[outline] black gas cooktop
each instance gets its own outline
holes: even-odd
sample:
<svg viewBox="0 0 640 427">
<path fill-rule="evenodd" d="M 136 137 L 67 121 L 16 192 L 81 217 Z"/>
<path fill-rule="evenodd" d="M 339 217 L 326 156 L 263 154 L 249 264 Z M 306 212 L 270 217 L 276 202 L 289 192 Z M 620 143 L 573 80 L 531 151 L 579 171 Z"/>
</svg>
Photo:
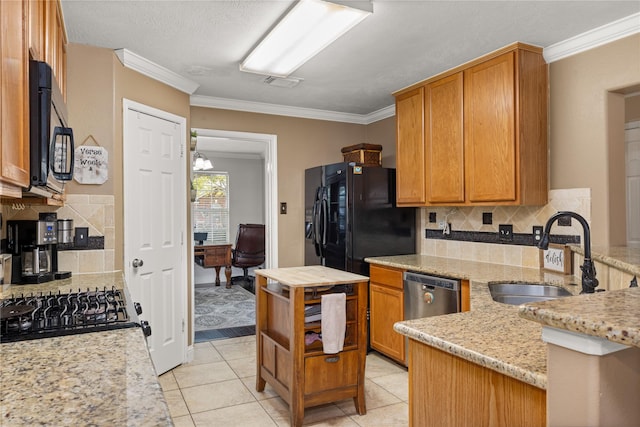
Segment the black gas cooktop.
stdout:
<svg viewBox="0 0 640 427">
<path fill-rule="evenodd" d="M 2 343 L 84 333 L 142 326 L 147 337 L 151 332 L 147 323 L 138 321 L 137 317 L 142 311 L 139 304 L 131 304 L 125 290 L 113 288 L 109 289 L 105 288 L 101 289 L 71 291 L 67 293 L 39 293 L 12 295 L 11 298 L 0 300 L 0 339 Z"/>
</svg>

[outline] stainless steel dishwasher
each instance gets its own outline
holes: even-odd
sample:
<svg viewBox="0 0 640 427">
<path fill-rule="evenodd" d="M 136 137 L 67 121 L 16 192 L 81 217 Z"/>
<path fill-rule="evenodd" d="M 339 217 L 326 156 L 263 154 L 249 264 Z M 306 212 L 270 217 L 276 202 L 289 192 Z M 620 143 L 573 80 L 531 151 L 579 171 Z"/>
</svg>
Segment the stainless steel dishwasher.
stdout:
<svg viewBox="0 0 640 427">
<path fill-rule="evenodd" d="M 404 272 L 404 320 L 408 320 L 441 315 L 455 313 L 459 312 L 461 307 L 460 296 L 460 280 L 454 279 L 432 276 L 414 272 Z M 406 348 L 405 357 L 405 363 L 408 363 L 408 337 L 405 341 Z"/>
</svg>

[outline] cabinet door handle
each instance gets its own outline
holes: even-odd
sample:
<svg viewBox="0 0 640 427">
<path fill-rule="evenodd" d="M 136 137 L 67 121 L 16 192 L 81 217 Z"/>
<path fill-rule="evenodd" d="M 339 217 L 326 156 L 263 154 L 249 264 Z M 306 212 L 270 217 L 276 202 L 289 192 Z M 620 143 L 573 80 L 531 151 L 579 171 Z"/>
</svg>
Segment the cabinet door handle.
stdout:
<svg viewBox="0 0 640 427">
<path fill-rule="evenodd" d="M 325 362 L 330 363 L 335 363 L 339 361 L 340 357 L 338 356 L 333 356 L 331 357 L 327 357 L 325 358 Z"/>
</svg>

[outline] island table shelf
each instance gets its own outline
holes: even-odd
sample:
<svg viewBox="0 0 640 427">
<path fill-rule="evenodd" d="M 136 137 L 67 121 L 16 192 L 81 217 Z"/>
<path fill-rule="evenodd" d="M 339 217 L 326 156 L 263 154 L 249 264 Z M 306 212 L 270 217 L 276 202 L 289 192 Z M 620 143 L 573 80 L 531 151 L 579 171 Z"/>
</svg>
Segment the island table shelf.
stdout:
<svg viewBox="0 0 640 427">
<path fill-rule="evenodd" d="M 367 339 L 366 321 L 368 277 L 320 266 L 284 268 L 256 270 L 256 317 L 257 367 L 256 390 L 263 391 L 267 382 L 290 406 L 290 422 L 293 427 L 302 425 L 305 408 L 349 398 L 353 398 L 357 413 L 361 415 L 366 413 L 364 388 Z M 305 333 L 310 332 L 321 333 L 321 321 L 305 322 L 305 307 L 321 304 L 321 295 L 330 293 L 346 293 L 346 330 L 343 350 L 335 354 L 325 354 L 320 340 L 305 345 Z"/>
</svg>

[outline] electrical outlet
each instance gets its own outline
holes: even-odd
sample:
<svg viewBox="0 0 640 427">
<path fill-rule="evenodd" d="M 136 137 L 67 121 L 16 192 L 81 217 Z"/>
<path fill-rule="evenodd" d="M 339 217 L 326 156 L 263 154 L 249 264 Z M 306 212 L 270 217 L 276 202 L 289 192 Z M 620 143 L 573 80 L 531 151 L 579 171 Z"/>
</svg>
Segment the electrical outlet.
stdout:
<svg viewBox="0 0 640 427">
<path fill-rule="evenodd" d="M 439 229 L 444 230 L 445 228 L 446 222 L 444 220 L 440 220 L 442 221 L 439 221 L 438 226 Z"/>
<path fill-rule="evenodd" d="M 535 244 L 539 243 L 541 241 L 543 232 L 543 227 L 541 226 L 533 226 L 533 239 Z"/>
<path fill-rule="evenodd" d="M 485 225 L 491 225 L 492 223 L 492 212 L 483 212 L 482 215 L 482 224 Z"/>
<path fill-rule="evenodd" d="M 502 241 L 513 241 L 513 225 L 509 224 L 500 224 L 499 227 L 499 240 Z"/>
<path fill-rule="evenodd" d="M 280 214 L 287 214 L 287 203 L 285 202 L 281 202 L 280 205 Z"/>
<path fill-rule="evenodd" d="M 429 223 L 436 223 L 437 221 L 436 216 L 436 212 L 429 212 Z"/>
</svg>

